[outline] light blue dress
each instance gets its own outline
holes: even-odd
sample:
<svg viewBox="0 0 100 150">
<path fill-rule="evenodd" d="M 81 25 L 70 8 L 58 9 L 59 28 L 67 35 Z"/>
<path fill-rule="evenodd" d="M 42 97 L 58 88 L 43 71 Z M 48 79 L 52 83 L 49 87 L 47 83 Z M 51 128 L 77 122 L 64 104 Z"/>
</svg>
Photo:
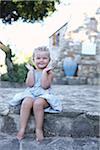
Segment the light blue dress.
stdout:
<svg viewBox="0 0 100 150">
<path fill-rule="evenodd" d="M 44 110 L 46 111 L 44 112 L 53 112 L 51 113 L 61 112 L 62 110 L 62 105 L 60 99 L 58 99 L 59 96 L 54 94 L 53 91 L 53 89 L 52 88 L 44 89 L 41 87 L 41 80 L 42 72 L 35 70 L 35 83 L 33 87 L 30 87 L 26 88 L 24 92 L 19 93 L 15 95 L 13 99 L 9 102 L 10 105 L 15 106 L 21 104 L 22 100 L 26 97 L 32 97 L 33 99 L 34 100 L 35 100 L 40 97 L 41 98 L 42 98 L 46 99 L 50 106 Z"/>
</svg>

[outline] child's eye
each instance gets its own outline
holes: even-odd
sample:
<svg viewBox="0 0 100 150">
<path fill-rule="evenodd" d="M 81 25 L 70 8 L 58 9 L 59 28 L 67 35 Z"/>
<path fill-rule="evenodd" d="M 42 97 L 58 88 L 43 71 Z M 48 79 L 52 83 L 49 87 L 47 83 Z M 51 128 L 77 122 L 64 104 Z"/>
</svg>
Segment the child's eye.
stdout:
<svg viewBox="0 0 100 150">
<path fill-rule="evenodd" d="M 40 59 L 40 57 L 35 58 L 38 59 Z"/>
<path fill-rule="evenodd" d="M 46 57 L 42 58 L 45 59 L 49 59 Z"/>
</svg>

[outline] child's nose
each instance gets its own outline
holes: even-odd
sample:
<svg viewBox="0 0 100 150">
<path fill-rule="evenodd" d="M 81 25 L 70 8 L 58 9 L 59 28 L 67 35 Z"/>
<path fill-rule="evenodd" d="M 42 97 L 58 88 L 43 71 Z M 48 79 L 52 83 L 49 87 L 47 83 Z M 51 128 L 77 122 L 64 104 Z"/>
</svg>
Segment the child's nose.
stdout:
<svg viewBox="0 0 100 150">
<path fill-rule="evenodd" d="M 43 58 L 41 58 L 40 61 L 43 61 Z"/>
</svg>

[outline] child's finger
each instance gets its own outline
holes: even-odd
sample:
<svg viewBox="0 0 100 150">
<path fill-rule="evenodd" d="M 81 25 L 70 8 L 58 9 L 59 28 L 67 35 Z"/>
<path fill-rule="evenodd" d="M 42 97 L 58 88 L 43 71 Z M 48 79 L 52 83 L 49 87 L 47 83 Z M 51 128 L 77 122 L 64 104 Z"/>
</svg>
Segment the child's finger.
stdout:
<svg viewBox="0 0 100 150">
<path fill-rule="evenodd" d="M 29 70 L 33 70 L 34 69 L 30 64 L 26 64 L 26 68 Z"/>
<path fill-rule="evenodd" d="M 52 71 L 52 67 L 48 67 L 50 68 L 45 68 L 46 72 L 50 71 L 51 69 Z"/>
</svg>

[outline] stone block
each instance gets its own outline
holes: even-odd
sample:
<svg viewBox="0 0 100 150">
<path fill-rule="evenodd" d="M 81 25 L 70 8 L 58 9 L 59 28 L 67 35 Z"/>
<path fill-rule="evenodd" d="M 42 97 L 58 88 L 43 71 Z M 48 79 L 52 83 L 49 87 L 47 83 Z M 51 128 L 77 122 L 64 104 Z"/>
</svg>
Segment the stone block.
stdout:
<svg viewBox="0 0 100 150">
<path fill-rule="evenodd" d="M 92 123 L 90 123 L 88 119 L 83 115 L 78 116 L 80 117 L 75 118 L 74 122 L 73 120 L 72 129 L 72 137 L 79 137 L 94 136 L 94 134 L 95 136 L 93 127 Z"/>
<path fill-rule="evenodd" d="M 66 83 L 69 85 L 82 85 L 87 84 L 87 81 L 85 77 L 66 77 Z"/>
<path fill-rule="evenodd" d="M 98 122 L 99 122 L 98 118 L 89 118 L 85 113 L 79 112 L 80 113 L 76 112 L 74 116 L 72 111 L 72 114 L 71 111 L 67 113 L 67 111 L 59 114 L 58 113 L 56 114 L 45 113 L 44 126 L 44 132 L 45 136 L 55 136 L 78 137 L 88 137 L 86 136 L 95 137 L 95 136 L 98 137 L 100 136 L 98 133 L 99 131 L 99 127 Z M 15 113 L 13 114 L 9 114 L 6 116 L 0 116 L 0 132 L 10 134 L 8 135 L 15 134 L 19 129 L 19 114 L 15 114 Z M 31 116 L 28 123 L 26 130 L 26 134 L 30 135 L 34 135 L 33 134 L 35 130 L 35 124 L 34 117 L 32 114 Z M 71 112 L 71 116 L 70 114 Z"/>
</svg>

